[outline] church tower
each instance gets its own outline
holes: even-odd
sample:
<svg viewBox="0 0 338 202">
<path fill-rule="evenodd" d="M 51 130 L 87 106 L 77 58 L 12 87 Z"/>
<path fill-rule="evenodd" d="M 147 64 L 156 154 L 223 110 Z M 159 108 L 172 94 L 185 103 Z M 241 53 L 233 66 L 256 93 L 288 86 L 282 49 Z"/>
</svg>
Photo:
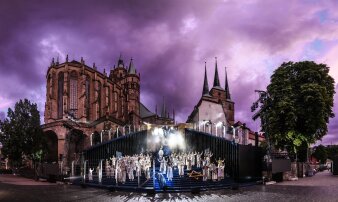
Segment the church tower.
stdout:
<svg viewBox="0 0 338 202">
<path fill-rule="evenodd" d="M 139 106 L 140 100 L 140 76 L 137 72 L 135 68 L 133 63 L 133 59 L 131 59 L 130 62 L 127 73 L 126 77 L 126 81 L 125 85 L 126 89 L 126 99 L 129 124 L 134 125 L 139 125 L 140 123 L 140 104 Z"/>
<path fill-rule="evenodd" d="M 223 89 L 220 84 L 218 70 L 217 58 L 215 58 L 215 70 L 213 86 L 211 90 L 210 89 L 210 94 L 218 103 L 222 104 L 225 115 L 226 113 L 226 118 L 227 120 L 231 125 L 234 124 L 234 103 L 231 99 L 228 82 L 226 68 L 225 69 L 225 88 Z"/>
<path fill-rule="evenodd" d="M 218 73 L 217 58 L 215 58 L 215 70 L 213 86 L 211 90 L 210 89 L 210 94 L 213 98 L 217 100 L 217 102 L 221 104 L 222 103 L 226 100 L 226 97 L 224 89 L 220 86 L 219 76 Z"/>
<path fill-rule="evenodd" d="M 231 99 L 229 87 L 227 76 L 227 71 L 225 66 L 225 98 L 226 98 L 223 102 L 223 106 L 225 114 L 226 112 L 227 120 L 228 120 L 230 124 L 234 124 L 234 111 L 235 111 L 234 107 L 234 103 Z"/>
</svg>

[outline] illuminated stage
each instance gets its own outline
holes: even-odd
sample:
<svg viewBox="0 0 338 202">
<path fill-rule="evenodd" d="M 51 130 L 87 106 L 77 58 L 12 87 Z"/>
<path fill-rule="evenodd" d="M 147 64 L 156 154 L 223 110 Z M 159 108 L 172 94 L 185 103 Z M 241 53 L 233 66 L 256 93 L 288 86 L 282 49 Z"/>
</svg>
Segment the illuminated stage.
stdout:
<svg viewBox="0 0 338 202">
<path fill-rule="evenodd" d="M 144 192 L 175 192 L 190 191 L 194 192 L 202 190 L 230 188 L 234 187 L 243 186 L 250 184 L 261 183 L 261 153 L 260 148 L 252 146 L 240 145 L 222 138 L 189 129 L 185 129 L 181 131 L 176 130 L 170 127 L 154 127 L 147 130 L 134 133 L 114 139 L 104 143 L 96 145 L 84 151 L 81 165 L 73 168 L 73 177 L 80 176 L 72 183 L 85 185 L 105 188 L 113 190 L 128 190 Z M 163 156 L 168 158 L 172 154 L 198 152 L 208 152 L 213 154 L 212 158 L 215 163 L 220 159 L 224 160 L 223 178 L 215 179 L 203 179 L 203 166 L 193 165 L 189 171 L 184 165 L 184 176 L 179 176 L 178 166 L 173 166 L 172 181 L 168 179 L 167 173 L 161 173 L 159 159 L 161 159 L 160 148 L 163 150 Z M 120 156 L 122 162 L 126 162 L 125 157 L 142 153 L 151 159 L 151 166 L 148 170 L 148 178 L 146 172 L 137 177 L 133 180 L 127 179 L 123 182 L 119 181 L 117 175 L 114 178 L 105 168 L 106 165 L 113 166 L 112 161 L 105 161 L 113 156 Z M 90 175 L 89 169 L 94 170 Z M 138 171 L 132 171 L 133 175 Z"/>
</svg>

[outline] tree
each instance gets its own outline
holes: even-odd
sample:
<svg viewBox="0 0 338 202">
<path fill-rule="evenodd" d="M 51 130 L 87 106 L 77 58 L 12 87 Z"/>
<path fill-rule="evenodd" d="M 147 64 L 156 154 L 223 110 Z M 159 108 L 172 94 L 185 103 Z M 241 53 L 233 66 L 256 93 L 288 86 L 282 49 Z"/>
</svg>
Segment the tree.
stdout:
<svg viewBox="0 0 338 202">
<path fill-rule="evenodd" d="M 308 145 L 322 138 L 327 132 L 328 128 L 329 118 L 334 117 L 333 109 L 334 83 L 334 79 L 329 74 L 329 68 L 324 64 L 317 64 L 311 61 L 305 61 L 301 62 L 293 62 L 283 63 L 280 67 L 276 69 L 271 77 L 271 81 L 267 88 L 268 97 L 262 107 L 266 109 L 263 115 L 266 123 L 263 128 L 267 133 L 273 145 L 278 148 L 282 148 L 287 145 L 289 152 L 298 154 L 302 162 L 306 159 L 306 152 Z"/>
<path fill-rule="evenodd" d="M 325 164 L 328 157 L 328 155 L 326 147 L 322 145 L 318 145 L 320 146 L 315 147 L 315 150 L 313 154 L 312 155 L 318 160 L 319 160 L 321 164 Z"/>
<path fill-rule="evenodd" d="M 35 103 L 31 103 L 29 100 L 25 99 L 21 100 L 15 104 L 14 111 L 10 107 L 8 110 L 7 117 L 4 121 L 0 121 L 0 129 L 2 132 L 0 135 L 0 142 L 2 142 L 3 146 L 2 150 L 4 155 L 9 158 L 12 162 L 16 163 L 21 164 L 24 157 L 34 161 L 40 160 L 42 154 L 45 150 L 44 145 L 44 139 L 42 134 L 42 130 L 40 126 L 40 117 L 39 112 Z"/>
</svg>

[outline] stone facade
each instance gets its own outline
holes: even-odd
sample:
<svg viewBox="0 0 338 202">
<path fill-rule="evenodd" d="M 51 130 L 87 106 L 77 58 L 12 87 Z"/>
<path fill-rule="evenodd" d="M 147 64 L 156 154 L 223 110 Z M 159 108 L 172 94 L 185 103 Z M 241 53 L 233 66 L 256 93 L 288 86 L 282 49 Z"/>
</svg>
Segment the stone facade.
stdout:
<svg viewBox="0 0 338 202">
<path fill-rule="evenodd" d="M 225 125 L 229 126 L 234 124 L 234 110 L 235 112 L 234 105 L 235 103 L 231 100 L 228 82 L 226 74 L 225 79 L 225 85 L 223 89 L 221 86 L 219 80 L 217 64 L 217 60 L 216 59 L 215 68 L 215 73 L 213 86 L 209 92 L 207 75 L 206 70 L 206 65 L 205 68 L 205 72 L 203 89 L 201 98 L 188 118 L 187 123 L 193 123 L 198 125 L 202 122 L 209 121 L 209 123 L 214 124 L 221 122 Z"/>
<path fill-rule="evenodd" d="M 131 59 L 127 66 L 120 56 L 116 64 L 110 71 L 108 75 L 104 69 L 103 74 L 97 70 L 95 63 L 91 66 L 86 65 L 84 60 L 76 61 L 68 61 L 68 55 L 66 61 L 62 63 L 52 61 L 46 75 L 46 98 L 44 120 L 45 124 L 42 127 L 47 138 L 49 150 L 47 160 L 51 162 L 59 161 L 66 167 L 70 166 L 71 161 L 78 161 L 82 150 L 96 144 L 133 132 L 146 129 L 145 123 L 161 125 L 171 125 L 175 123 L 173 115 L 171 118 L 163 102 L 162 114 L 158 115 L 147 109 L 140 101 L 140 74 L 138 74 Z"/>
<path fill-rule="evenodd" d="M 140 112 L 140 74 L 137 73 L 132 60 L 126 66 L 121 56 L 116 64 L 110 71 L 108 76 L 105 70 L 102 74 L 97 69 L 94 63 L 92 67 L 86 65 L 82 57 L 80 62 L 74 60 L 68 62 L 68 55 L 66 61 L 61 64 L 53 60 L 47 72 L 46 77 L 47 82 L 46 97 L 44 120 L 45 124 L 42 126 L 45 133 L 57 137 L 57 145 L 50 150 L 57 150 L 57 157 L 53 156 L 50 160 L 55 161 L 64 159 L 69 164 L 70 160 L 77 160 L 80 151 L 92 144 L 95 139 L 109 139 L 125 133 L 140 130 L 142 123 Z M 50 153 L 56 153 L 55 151 Z M 53 139 L 54 137 L 48 138 Z"/>
</svg>

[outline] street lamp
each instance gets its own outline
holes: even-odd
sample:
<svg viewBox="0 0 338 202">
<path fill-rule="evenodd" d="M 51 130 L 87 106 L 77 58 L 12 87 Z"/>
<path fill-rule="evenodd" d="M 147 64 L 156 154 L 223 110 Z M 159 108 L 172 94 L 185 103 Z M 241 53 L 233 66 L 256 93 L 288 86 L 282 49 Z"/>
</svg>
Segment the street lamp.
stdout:
<svg viewBox="0 0 338 202">
<path fill-rule="evenodd" d="M 90 138 L 90 144 L 92 147 L 93 143 L 93 134 L 95 133 L 91 133 Z"/>
<path fill-rule="evenodd" d="M 215 124 L 216 134 L 216 138 L 218 136 L 217 134 L 217 130 L 219 126 L 220 128 L 223 124 L 220 120 L 219 122 Z"/>
</svg>

